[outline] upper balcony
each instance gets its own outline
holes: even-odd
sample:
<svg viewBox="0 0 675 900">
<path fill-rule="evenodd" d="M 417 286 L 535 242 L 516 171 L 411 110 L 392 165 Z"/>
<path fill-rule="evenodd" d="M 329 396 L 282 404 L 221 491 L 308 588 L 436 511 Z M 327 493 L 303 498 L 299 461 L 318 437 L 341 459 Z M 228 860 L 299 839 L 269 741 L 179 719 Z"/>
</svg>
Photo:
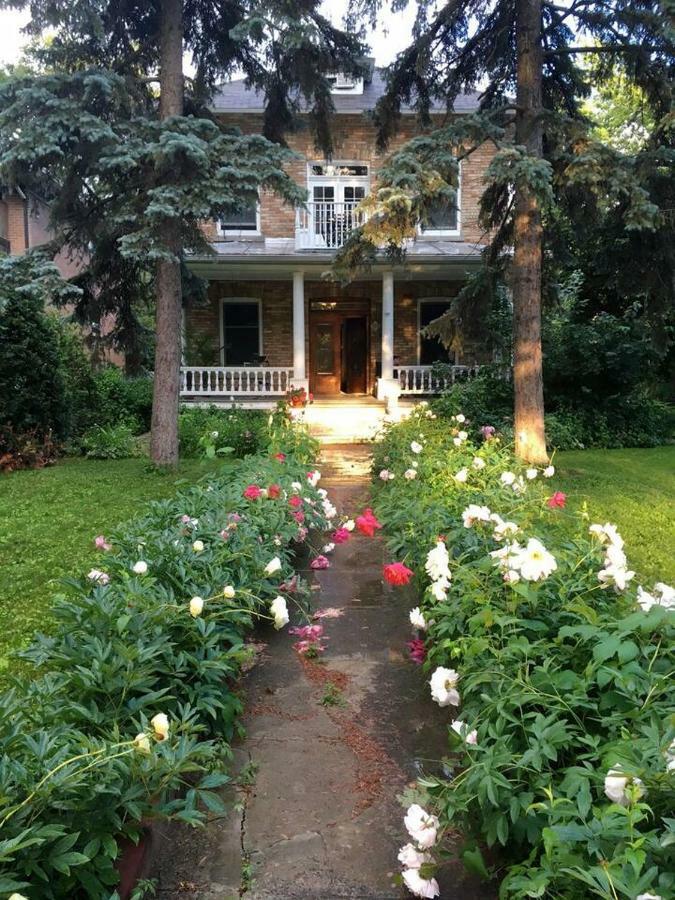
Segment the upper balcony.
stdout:
<svg viewBox="0 0 675 900">
<path fill-rule="evenodd" d="M 298 208 L 296 212 L 295 237 L 296 250 L 331 250 L 338 249 L 344 245 L 352 231 L 362 225 L 367 217 L 358 208 L 360 200 L 352 201 L 316 201 L 308 202 L 305 208 Z"/>
</svg>

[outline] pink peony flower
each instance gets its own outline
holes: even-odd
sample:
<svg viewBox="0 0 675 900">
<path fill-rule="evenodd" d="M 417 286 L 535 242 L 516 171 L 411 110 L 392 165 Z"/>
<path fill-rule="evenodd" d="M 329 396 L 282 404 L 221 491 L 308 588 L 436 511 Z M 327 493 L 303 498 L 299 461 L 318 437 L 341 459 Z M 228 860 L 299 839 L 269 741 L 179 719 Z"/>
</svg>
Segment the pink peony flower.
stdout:
<svg viewBox="0 0 675 900">
<path fill-rule="evenodd" d="M 279 590 L 282 592 L 287 592 L 293 593 L 297 591 L 298 587 L 298 576 L 294 575 L 292 578 L 286 581 L 279 585 Z"/>
<path fill-rule="evenodd" d="M 302 505 L 303 501 L 301 497 L 297 495 L 293 495 L 289 500 L 289 506 L 294 509 L 299 509 Z"/>
<path fill-rule="evenodd" d="M 303 542 L 306 538 L 308 534 L 308 529 L 301 525 L 298 530 L 297 539 L 299 542 Z"/>
<path fill-rule="evenodd" d="M 279 453 L 274 454 L 273 458 L 278 461 L 283 463 L 286 459 L 286 454 L 282 452 L 277 452 Z"/>
<path fill-rule="evenodd" d="M 330 563 L 326 556 L 322 555 L 319 555 L 313 559 L 310 564 L 310 567 L 315 570 L 321 570 L 326 569 L 330 567 Z"/>
<path fill-rule="evenodd" d="M 326 647 L 322 643 L 309 640 L 302 640 L 293 644 L 293 649 L 300 654 L 304 655 L 311 651 L 317 653 L 325 651 Z"/>
<path fill-rule="evenodd" d="M 225 541 L 229 539 L 230 535 L 230 531 L 226 529 L 224 529 L 220 531 L 220 535 L 221 539 Z"/>
<path fill-rule="evenodd" d="M 112 549 L 111 543 L 108 543 L 103 535 L 99 535 L 94 538 L 95 547 L 100 550 L 108 551 Z"/>
<path fill-rule="evenodd" d="M 373 513 L 372 508 L 367 508 L 362 515 L 356 518 L 356 526 L 361 533 L 369 537 L 373 537 L 377 529 L 381 529 L 382 526 Z"/>
<path fill-rule="evenodd" d="M 292 517 L 300 524 L 303 524 L 305 520 L 305 516 L 303 512 L 298 510 L 292 513 Z"/>
<path fill-rule="evenodd" d="M 280 485 L 276 484 L 270 484 L 267 490 L 267 497 L 270 499 L 278 499 L 281 493 L 281 489 Z"/>
<path fill-rule="evenodd" d="M 410 657 L 416 664 L 420 665 L 424 663 L 426 658 L 426 649 L 424 641 L 419 638 L 415 638 L 405 643 L 409 650 Z"/>
<path fill-rule="evenodd" d="M 242 520 L 242 516 L 235 512 L 230 512 L 227 517 L 230 522 L 236 523 Z"/>
<path fill-rule="evenodd" d="M 383 566 L 383 575 L 386 582 L 395 586 L 402 586 L 408 584 L 414 573 L 402 563 L 398 562 L 394 562 Z"/>
<path fill-rule="evenodd" d="M 110 580 L 110 576 L 106 573 L 97 569 L 93 569 L 88 573 L 87 577 L 91 580 L 100 584 L 104 585 L 108 584 Z"/>
<path fill-rule="evenodd" d="M 328 608 L 319 609 L 314 612 L 312 616 L 313 619 L 336 618 L 342 617 L 345 611 L 341 608 L 330 607 Z"/>
<path fill-rule="evenodd" d="M 485 441 L 487 441 L 493 438 L 496 432 L 496 428 L 490 425 L 482 426 L 480 430 Z"/>
<path fill-rule="evenodd" d="M 349 540 L 350 533 L 345 527 L 340 527 L 335 530 L 331 536 L 332 542 L 336 544 L 340 544 L 344 543 Z"/>
<path fill-rule="evenodd" d="M 262 491 L 260 487 L 254 484 L 250 484 L 243 492 L 243 495 L 246 499 L 251 500 L 255 500 L 259 499 L 262 495 Z"/>
<path fill-rule="evenodd" d="M 548 507 L 552 509 L 559 508 L 565 508 L 566 502 L 566 494 L 560 491 L 556 491 L 547 501 Z"/>
<path fill-rule="evenodd" d="M 324 629 L 322 625 L 308 625 L 304 626 L 296 626 L 288 629 L 289 633 L 297 636 L 304 640 L 319 640 L 323 635 Z"/>
</svg>

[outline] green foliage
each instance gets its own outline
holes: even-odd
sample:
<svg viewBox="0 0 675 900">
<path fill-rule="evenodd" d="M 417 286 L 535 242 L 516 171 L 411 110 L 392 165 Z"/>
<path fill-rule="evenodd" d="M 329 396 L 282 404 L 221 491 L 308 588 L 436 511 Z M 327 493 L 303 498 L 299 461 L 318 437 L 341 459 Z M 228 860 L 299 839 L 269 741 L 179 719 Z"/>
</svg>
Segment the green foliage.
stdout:
<svg viewBox="0 0 675 900">
<path fill-rule="evenodd" d="M 105 426 L 111 426 L 121 423 L 127 424 L 136 435 L 149 430 L 151 417 L 153 384 L 150 378 L 142 376 L 130 378 L 126 376 L 121 369 L 115 366 L 107 366 L 94 375 L 96 396 L 90 416 L 90 423 Z"/>
<path fill-rule="evenodd" d="M 92 412 L 96 409 L 98 402 L 98 388 L 92 367 L 90 356 L 85 348 L 82 331 L 78 326 L 52 313 L 50 318 L 56 330 L 60 363 L 62 369 L 65 388 L 65 401 L 67 413 L 67 433 L 69 437 L 80 435 L 91 421 Z"/>
<path fill-rule="evenodd" d="M 131 427 L 123 421 L 118 424 L 107 427 L 96 425 L 86 431 L 80 439 L 82 449 L 87 457 L 95 459 L 124 459 L 138 455 L 138 446 Z"/>
<path fill-rule="evenodd" d="M 219 409 L 215 407 L 203 408 L 194 407 L 182 409 L 179 416 L 179 444 L 181 457 L 188 459 L 203 457 L 210 458 L 220 455 L 229 448 L 235 457 L 241 457 L 261 451 L 269 445 L 270 437 L 268 425 L 269 413 L 257 410 L 247 410 L 239 408 Z"/>
<path fill-rule="evenodd" d="M 22 294 L 17 291 L 7 298 L 0 311 L 0 422 L 17 433 L 34 433 L 38 439 L 53 436 L 58 439 L 65 437 L 67 426 L 66 388 L 63 370 L 59 356 L 58 337 L 52 324 L 44 313 L 42 299 L 31 293 Z"/>
<path fill-rule="evenodd" d="M 433 402 L 433 409 L 436 414 L 448 418 L 459 413 L 463 413 L 476 423 L 501 427 L 513 417 L 513 384 L 497 370 L 482 369 L 476 376 L 457 383 Z"/>
<path fill-rule="evenodd" d="M 669 897 L 675 888 L 672 814 L 675 786 L 668 764 L 675 755 L 675 731 L 668 691 L 675 659 L 675 620 L 673 610 L 657 604 L 646 612 L 636 604 L 635 580 L 621 591 L 599 581 L 608 546 L 588 531 L 595 518 L 549 507 L 547 499 L 558 487 L 558 480 L 529 479 L 500 439 L 476 441 L 478 424 L 428 420 L 424 410 L 389 431 L 375 458 L 375 471 L 386 461 L 398 477 L 377 485 L 376 512 L 385 526 L 391 554 L 415 570 L 426 621 L 427 672 L 441 666 L 457 670 L 460 711 L 450 715 L 478 732 L 475 745 L 449 729 L 449 753 L 439 774 L 428 773 L 419 782 L 426 806 L 440 818 L 442 828 L 465 834 L 470 857 L 485 867 L 479 845 L 497 848 L 502 898 L 551 897 L 579 900 L 592 896 L 631 900 L 643 892 Z M 506 546 L 494 529 L 499 520 L 463 522 L 463 511 L 475 503 L 516 524 L 521 547 L 535 536 L 554 557 L 556 567 L 535 581 L 522 570 L 519 580 L 507 580 L 495 554 Z M 424 563 L 441 533 L 444 537 L 452 577 L 444 599 L 433 595 Z M 619 804 L 605 796 L 604 776 L 619 765 L 630 781 Z M 419 464 L 414 481 L 400 476 L 413 460 Z M 507 469 L 515 475 L 515 490 L 500 479 Z M 469 439 L 455 444 L 460 428 L 469 431 Z M 410 453 L 413 439 L 423 445 L 420 454 Z M 454 476 L 466 467 L 467 479 L 458 481 Z M 629 559 L 632 535 L 627 535 Z"/>
<path fill-rule="evenodd" d="M 56 629 L 50 637 L 39 634 L 22 657 L 36 669 L 1 700 L 7 714 L 0 725 L 2 847 L 0 851 L 0 888 L 43 900 L 82 895 L 101 900 L 110 896 L 118 877 L 113 867 L 122 838 L 138 839 L 145 817 L 171 818 L 193 825 L 203 822 L 207 811 L 222 813 L 223 805 L 215 790 L 228 780 L 223 770 L 230 755 L 229 743 L 237 733 L 241 702 L 232 685 L 250 654 L 243 638 L 256 620 L 269 618 L 268 608 L 281 583 L 292 575 L 293 544 L 299 529 L 283 493 L 275 498 L 247 502 L 242 491 L 252 480 L 265 486 L 273 482 L 290 492 L 292 480 L 306 480 L 306 463 L 294 457 L 293 431 L 288 431 L 284 462 L 262 456 L 233 465 L 226 475 L 211 476 L 166 501 L 155 502 L 111 538 L 112 550 L 102 552 L 98 565 L 110 579 L 77 577 L 67 582 L 66 595 L 55 602 Z M 321 529 L 328 527 L 316 489 L 308 485 L 303 492 L 317 503 L 307 506 L 307 525 Z M 151 719 L 160 711 L 169 718 L 168 739 L 157 741 Z M 188 609 L 191 597 L 204 597 L 203 613 L 193 618 Z M 274 555 L 281 559 L 281 571 L 268 577 L 263 570 Z M 133 743 L 139 732 L 150 737 L 149 753 Z M 139 558 L 147 563 L 147 573 L 133 572 Z M 222 590 L 232 584 L 237 594 L 229 599 Z M 295 596 L 301 607 L 303 591 Z"/>
</svg>

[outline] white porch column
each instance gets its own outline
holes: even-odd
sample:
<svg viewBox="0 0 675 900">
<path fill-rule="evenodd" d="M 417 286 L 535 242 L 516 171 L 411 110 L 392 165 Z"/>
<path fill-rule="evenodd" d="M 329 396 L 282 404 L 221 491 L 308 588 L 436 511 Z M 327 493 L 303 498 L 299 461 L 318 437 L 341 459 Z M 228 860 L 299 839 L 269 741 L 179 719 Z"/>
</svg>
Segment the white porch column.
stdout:
<svg viewBox="0 0 675 900">
<path fill-rule="evenodd" d="M 293 271 L 293 385 L 297 388 L 305 388 L 308 392 L 308 383 L 306 371 L 305 350 L 305 309 L 304 286 L 304 271 Z"/>
<path fill-rule="evenodd" d="M 394 407 L 398 398 L 400 391 L 398 380 L 394 380 L 393 370 L 394 350 L 394 271 L 388 270 L 383 273 L 382 288 L 382 318 L 381 341 L 381 376 L 378 381 L 377 394 L 378 399 L 387 401 L 388 407 Z"/>
</svg>

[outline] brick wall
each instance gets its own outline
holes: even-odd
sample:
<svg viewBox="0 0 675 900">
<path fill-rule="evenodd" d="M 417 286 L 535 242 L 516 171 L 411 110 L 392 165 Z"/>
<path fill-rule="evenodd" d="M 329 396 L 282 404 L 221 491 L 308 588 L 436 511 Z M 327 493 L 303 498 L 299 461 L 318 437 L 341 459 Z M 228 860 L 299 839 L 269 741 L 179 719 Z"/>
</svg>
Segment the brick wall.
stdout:
<svg viewBox="0 0 675 900">
<path fill-rule="evenodd" d="M 375 129 L 363 115 L 341 115 L 335 115 L 333 128 L 334 160 L 366 163 L 370 165 L 371 189 L 375 185 L 377 171 L 386 156 L 419 132 L 413 117 L 405 117 L 401 125 L 401 129 L 386 154 L 378 153 L 375 141 Z M 485 238 L 478 224 L 478 204 L 483 188 L 482 181 L 485 170 L 494 153 L 494 148 L 486 143 L 461 164 L 461 232 L 458 240 L 480 242 Z M 260 209 L 262 234 L 269 238 L 291 238 L 295 232 L 295 211 L 272 192 L 265 192 L 261 198 Z M 312 132 L 306 128 L 288 137 L 289 146 L 301 157 L 287 164 L 287 171 L 295 181 L 303 187 L 307 186 L 307 161 L 322 161 L 322 154 L 316 151 Z M 223 122 L 248 134 L 261 132 L 262 118 L 254 114 L 227 114 L 222 116 Z M 213 240 L 217 235 L 215 223 L 207 223 L 204 227 L 208 236 Z"/>
<path fill-rule="evenodd" d="M 253 298 L 262 300 L 263 352 L 270 366 L 292 366 L 292 283 L 288 281 L 271 281 L 214 282 L 210 283 L 207 303 L 190 308 L 186 314 L 186 329 L 188 337 L 187 363 L 198 365 L 220 365 L 220 303 L 225 298 Z M 396 364 L 417 365 L 417 305 L 420 298 L 449 298 L 455 296 L 459 288 L 458 282 L 398 280 L 395 284 L 394 349 Z M 369 389 L 374 387 L 378 362 L 380 358 L 382 285 L 380 281 L 360 281 L 344 287 L 323 282 L 306 280 L 305 285 L 306 311 L 306 358 L 309 366 L 309 339 L 310 305 L 313 300 L 336 301 L 338 305 L 352 301 L 364 302 L 369 315 L 370 343 Z M 462 362 L 481 361 L 472 350 Z"/>
</svg>

